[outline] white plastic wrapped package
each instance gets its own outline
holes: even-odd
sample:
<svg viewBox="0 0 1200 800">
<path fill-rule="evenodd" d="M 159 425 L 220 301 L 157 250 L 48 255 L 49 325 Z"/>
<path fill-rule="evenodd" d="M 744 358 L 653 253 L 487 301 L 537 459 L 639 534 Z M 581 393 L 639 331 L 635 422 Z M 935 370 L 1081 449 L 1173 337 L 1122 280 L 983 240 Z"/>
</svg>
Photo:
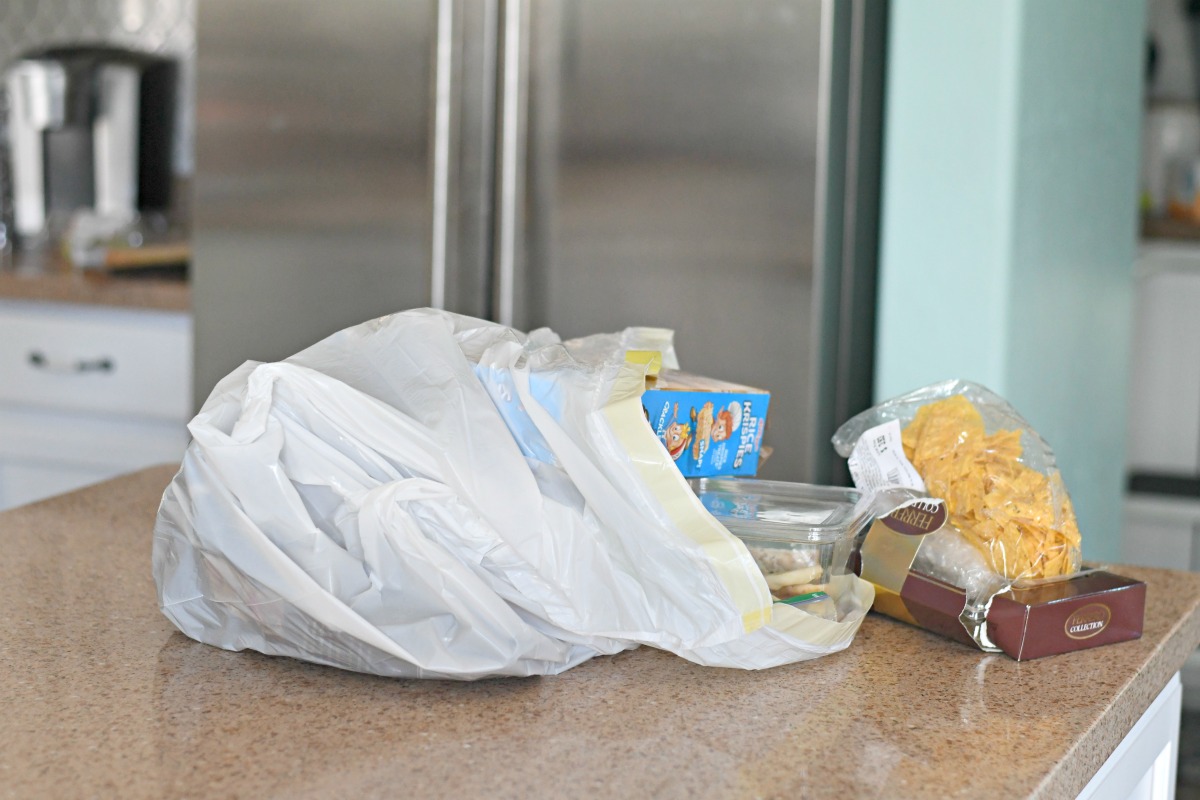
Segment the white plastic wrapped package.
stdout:
<svg viewBox="0 0 1200 800">
<path fill-rule="evenodd" d="M 164 494 L 154 531 L 153 568 L 163 612 L 187 636 L 228 650 L 248 649 L 387 676 L 457 678 L 558 673 L 592 657 L 648 643 L 701 664 L 756 669 L 816 658 L 849 645 L 873 596 L 870 585 L 848 575 L 839 604 L 850 612 L 835 622 L 771 601 L 766 584 L 744 546 L 704 510 L 646 422 L 639 402 L 646 368 L 625 362 L 627 349 L 657 349 L 673 365 L 669 331 L 638 329 L 563 343 L 546 329 L 527 335 L 496 324 L 426 309 L 392 315 L 345 330 L 278 364 L 247 363 L 219 383 L 189 427 L 193 438 L 179 472 Z"/>
</svg>

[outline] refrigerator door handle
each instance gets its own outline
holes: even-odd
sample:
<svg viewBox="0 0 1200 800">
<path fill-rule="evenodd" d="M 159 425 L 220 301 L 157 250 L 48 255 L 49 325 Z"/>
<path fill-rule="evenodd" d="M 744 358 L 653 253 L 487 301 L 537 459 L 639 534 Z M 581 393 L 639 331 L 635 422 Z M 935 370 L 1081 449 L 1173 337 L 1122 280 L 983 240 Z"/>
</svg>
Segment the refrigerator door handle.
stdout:
<svg viewBox="0 0 1200 800">
<path fill-rule="evenodd" d="M 452 135 L 452 120 L 454 104 L 455 67 L 454 48 L 456 29 L 455 0 L 435 0 L 435 28 L 432 51 L 433 69 L 433 112 L 431 122 L 430 152 L 432 216 L 431 224 L 430 305 L 435 308 L 445 308 L 447 299 L 447 266 L 449 245 Z"/>
<path fill-rule="evenodd" d="M 524 327 L 523 306 L 517 293 L 518 272 L 523 265 L 522 235 L 524 223 L 523 204 L 526 158 L 529 53 L 529 0 L 503 0 L 501 8 L 500 85 L 500 110 L 497 127 L 498 173 L 496 184 L 496 218 L 493 272 L 493 308 L 495 320 L 505 325 Z"/>
<path fill-rule="evenodd" d="M 428 151 L 429 177 L 429 305 L 476 317 L 492 316 L 495 180 L 498 0 L 432 0 L 431 70 Z"/>
</svg>

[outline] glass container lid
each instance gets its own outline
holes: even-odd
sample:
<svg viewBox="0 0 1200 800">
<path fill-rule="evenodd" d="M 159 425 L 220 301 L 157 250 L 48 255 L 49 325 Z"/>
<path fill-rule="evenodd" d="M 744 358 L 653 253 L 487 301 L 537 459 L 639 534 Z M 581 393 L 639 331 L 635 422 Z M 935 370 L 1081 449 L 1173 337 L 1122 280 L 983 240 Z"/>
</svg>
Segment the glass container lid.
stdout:
<svg viewBox="0 0 1200 800">
<path fill-rule="evenodd" d="M 835 541 L 856 534 L 870 514 L 862 492 L 851 488 L 751 479 L 724 478 L 720 479 L 704 478 L 690 481 L 691 486 L 706 509 L 732 533 L 741 538 L 821 543 Z"/>
</svg>

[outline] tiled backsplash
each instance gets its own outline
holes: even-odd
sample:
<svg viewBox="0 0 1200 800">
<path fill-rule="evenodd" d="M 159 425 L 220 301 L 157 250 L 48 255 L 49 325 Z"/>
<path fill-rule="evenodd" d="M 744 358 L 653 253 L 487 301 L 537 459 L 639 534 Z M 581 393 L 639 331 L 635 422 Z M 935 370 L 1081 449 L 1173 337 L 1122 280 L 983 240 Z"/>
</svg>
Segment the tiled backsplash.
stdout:
<svg viewBox="0 0 1200 800">
<path fill-rule="evenodd" d="M 190 176 L 193 168 L 194 98 L 197 0 L 0 0 L 0 64 L 5 65 L 30 50 L 50 45 L 77 43 L 104 43 L 178 58 L 180 65 L 179 101 L 177 105 L 177 132 L 174 162 L 177 173 Z"/>
</svg>

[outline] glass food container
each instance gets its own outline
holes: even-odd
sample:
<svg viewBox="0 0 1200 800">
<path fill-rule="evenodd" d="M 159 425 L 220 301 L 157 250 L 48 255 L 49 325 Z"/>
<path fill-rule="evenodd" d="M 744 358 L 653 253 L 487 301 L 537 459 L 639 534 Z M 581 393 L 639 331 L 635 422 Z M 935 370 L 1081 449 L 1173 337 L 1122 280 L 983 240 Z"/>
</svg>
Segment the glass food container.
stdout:
<svg viewBox="0 0 1200 800">
<path fill-rule="evenodd" d="M 861 491 L 849 488 L 751 479 L 706 479 L 689 482 L 701 502 L 729 531 L 743 541 L 766 579 L 773 598 L 822 616 L 836 618 L 836 592 L 831 581 L 846 574 L 856 535 L 870 519 L 869 503 Z"/>
</svg>

